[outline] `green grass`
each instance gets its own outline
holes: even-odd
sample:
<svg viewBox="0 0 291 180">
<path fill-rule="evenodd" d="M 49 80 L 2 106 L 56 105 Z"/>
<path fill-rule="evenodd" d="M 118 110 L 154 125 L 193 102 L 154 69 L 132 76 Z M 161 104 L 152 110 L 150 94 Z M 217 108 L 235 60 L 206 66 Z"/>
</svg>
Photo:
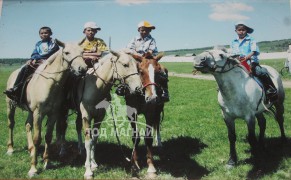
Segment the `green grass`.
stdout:
<svg viewBox="0 0 291 180">
<path fill-rule="evenodd" d="M 165 107 L 165 118 L 162 124 L 161 136 L 162 134 L 163 149 L 159 152 L 156 148 L 154 152 L 156 167 L 158 170 L 159 178 L 164 179 L 180 178 L 195 179 L 274 179 L 291 179 L 291 145 L 290 141 L 291 131 L 291 126 L 289 121 L 291 116 L 291 89 L 286 89 L 285 114 L 285 128 L 288 139 L 288 143 L 282 145 L 279 140 L 280 135 L 278 126 L 272 117 L 267 116 L 266 142 L 266 150 L 262 152 L 259 158 L 252 157 L 249 151 L 250 147 L 246 139 L 247 131 L 246 125 L 244 121 L 238 119 L 236 122 L 237 138 L 237 149 L 239 161 L 238 166 L 230 170 L 224 167 L 228 159 L 229 147 L 226 127 L 223 121 L 217 101 L 217 86 L 215 81 L 210 81 L 184 78 L 170 77 L 169 85 L 171 100 Z M 30 167 L 30 158 L 27 149 L 27 142 L 24 124 L 27 112 L 17 110 L 15 130 L 15 153 L 11 156 L 6 156 L 7 128 L 4 94 L 0 93 L 0 119 L 1 117 L 0 125 L 1 129 L 0 134 L 0 179 L 22 179 L 27 178 L 27 173 Z M 38 167 L 41 171 L 36 179 L 79 179 L 83 178 L 85 157 L 77 155 L 77 139 L 74 120 L 74 114 L 69 119 L 69 125 L 67 133 L 68 147 L 68 155 L 61 160 L 58 156 L 58 148 L 54 143 L 52 150 L 52 161 L 55 168 L 45 171 L 41 170 L 43 163 L 39 153 L 38 163 Z M 101 136 L 96 149 L 96 160 L 99 165 L 95 178 L 99 179 L 126 179 L 131 177 L 130 170 L 130 165 L 123 157 L 115 137 L 109 136 Z M 145 152 L 144 141 L 141 141 L 139 149 L 140 153 L 141 177 L 144 178 L 146 173 Z M 120 136 L 122 147 L 126 156 L 130 156 L 132 148 L 131 137 Z M 1 92 L 5 89 L 6 80 L 11 70 L 0 68 L 0 74 L 1 76 L 0 87 Z M 111 129 L 110 125 L 106 124 L 102 124 L 101 128 Z M 42 137 L 44 137 L 45 123 L 44 119 Z M 44 139 L 40 151 L 43 152 Z M 258 134 L 258 127 L 256 131 Z"/>
</svg>

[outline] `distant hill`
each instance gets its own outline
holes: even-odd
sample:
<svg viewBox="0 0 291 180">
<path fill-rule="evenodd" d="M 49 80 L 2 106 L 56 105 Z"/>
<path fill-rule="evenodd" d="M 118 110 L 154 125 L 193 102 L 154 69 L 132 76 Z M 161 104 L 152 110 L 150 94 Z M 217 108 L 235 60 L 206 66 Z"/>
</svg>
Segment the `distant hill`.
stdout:
<svg viewBox="0 0 291 180">
<path fill-rule="evenodd" d="M 266 41 L 258 42 L 258 46 L 259 46 L 261 52 L 283 52 L 287 51 L 287 50 L 291 44 L 291 39 L 284 39 L 282 40 Z M 165 51 L 165 55 L 184 56 L 188 54 L 198 54 L 206 50 L 212 49 L 213 47 L 212 45 L 211 47 L 207 47 L 192 49 L 185 49 L 173 50 Z M 225 45 L 226 48 L 229 48 L 229 45 Z"/>
</svg>

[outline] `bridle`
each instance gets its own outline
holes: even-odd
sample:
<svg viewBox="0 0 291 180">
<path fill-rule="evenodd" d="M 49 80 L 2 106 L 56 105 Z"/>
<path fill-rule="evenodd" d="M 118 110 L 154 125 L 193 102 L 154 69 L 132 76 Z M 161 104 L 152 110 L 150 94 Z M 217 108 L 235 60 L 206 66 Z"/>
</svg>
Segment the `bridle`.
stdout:
<svg viewBox="0 0 291 180">
<path fill-rule="evenodd" d="M 145 88 L 151 85 L 158 87 L 158 85 L 159 84 L 155 83 L 150 82 L 150 83 L 143 84 L 143 88 Z"/>
<path fill-rule="evenodd" d="M 235 62 L 237 61 L 232 60 L 229 58 L 227 58 L 225 62 L 222 66 L 216 65 L 218 64 L 214 61 L 213 60 L 213 64 L 214 62 L 213 67 L 211 67 L 212 72 L 220 73 L 224 73 L 229 71 L 235 68 L 236 67 L 241 67 L 240 63 Z M 209 51 L 204 51 L 207 52 L 208 52 L 210 56 L 214 59 L 215 59 L 213 53 Z M 205 62 L 206 60 L 206 56 L 204 60 Z"/>
<path fill-rule="evenodd" d="M 64 63 L 65 61 L 68 65 L 69 66 L 65 69 L 60 71 L 50 72 L 43 71 L 40 73 L 53 74 L 60 73 L 70 70 L 72 70 L 72 65 L 73 61 L 77 59 L 78 57 L 82 57 L 82 55 L 76 55 L 76 56 L 71 59 L 72 60 L 67 60 L 63 58 L 62 59 Z M 36 68 L 31 65 L 30 66 L 30 67 L 36 70 L 38 68 Z M 65 54 L 62 50 L 62 57 L 64 57 L 64 53 Z"/>
<path fill-rule="evenodd" d="M 135 75 L 139 75 L 139 72 L 138 71 L 127 75 L 125 76 L 121 76 L 119 72 L 118 73 L 117 62 L 119 58 L 119 57 L 114 61 L 112 56 L 110 60 L 113 66 L 113 77 L 112 81 L 108 81 L 104 80 L 101 76 L 98 75 L 97 70 L 98 69 L 94 69 L 94 73 L 97 77 L 101 79 L 105 84 L 110 84 L 116 87 L 121 85 L 127 87 L 128 87 L 127 83 L 125 82 L 127 78 L 128 78 Z M 92 67 L 94 68 L 94 66 Z M 116 83 L 117 82 L 119 83 Z"/>
</svg>

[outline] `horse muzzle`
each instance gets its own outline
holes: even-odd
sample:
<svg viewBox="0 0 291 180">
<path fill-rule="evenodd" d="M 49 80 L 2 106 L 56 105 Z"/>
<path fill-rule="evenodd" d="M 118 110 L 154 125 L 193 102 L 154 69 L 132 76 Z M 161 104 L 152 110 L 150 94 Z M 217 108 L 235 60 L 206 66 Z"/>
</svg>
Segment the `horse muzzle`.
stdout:
<svg viewBox="0 0 291 180">
<path fill-rule="evenodd" d="M 78 76 L 85 76 L 88 69 L 86 66 L 86 68 L 82 67 L 79 67 L 77 71 L 75 71 L 75 74 Z"/>
<path fill-rule="evenodd" d="M 149 96 L 145 98 L 146 105 L 147 104 L 155 104 L 159 102 L 159 100 L 158 96 Z"/>
</svg>

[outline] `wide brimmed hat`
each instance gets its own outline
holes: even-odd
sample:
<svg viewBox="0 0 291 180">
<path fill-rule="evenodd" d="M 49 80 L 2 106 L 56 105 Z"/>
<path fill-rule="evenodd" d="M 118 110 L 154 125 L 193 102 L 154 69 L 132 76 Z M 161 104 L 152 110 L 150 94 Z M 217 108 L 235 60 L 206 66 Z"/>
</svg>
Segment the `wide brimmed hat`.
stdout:
<svg viewBox="0 0 291 180">
<path fill-rule="evenodd" d="M 97 25 L 95 22 L 86 22 L 84 25 L 84 29 L 88 28 L 97 29 L 95 30 L 100 30 L 102 29 L 98 26 Z"/>
<path fill-rule="evenodd" d="M 155 29 L 155 26 L 151 25 L 148 21 L 142 21 L 138 24 L 138 28 L 143 27 L 150 28 L 151 29 Z"/>
<path fill-rule="evenodd" d="M 235 25 L 235 30 L 238 26 L 242 26 L 246 27 L 247 31 L 247 33 L 251 34 L 252 32 L 253 34 L 254 29 L 250 27 L 244 22 L 237 22 Z"/>
</svg>

